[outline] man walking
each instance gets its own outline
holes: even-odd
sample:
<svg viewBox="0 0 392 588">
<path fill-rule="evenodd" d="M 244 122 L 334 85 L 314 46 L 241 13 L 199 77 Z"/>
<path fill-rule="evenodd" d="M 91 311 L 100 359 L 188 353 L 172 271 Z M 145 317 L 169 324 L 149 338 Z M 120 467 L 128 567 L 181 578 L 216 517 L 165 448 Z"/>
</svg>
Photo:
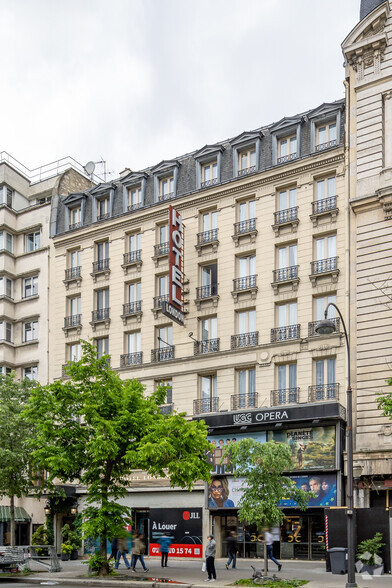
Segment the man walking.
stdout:
<svg viewBox="0 0 392 588">
<path fill-rule="evenodd" d="M 269 528 L 267 528 L 264 533 L 264 540 L 266 544 L 267 548 L 267 558 L 270 558 L 278 567 L 278 571 L 280 571 L 282 567 L 282 566 L 276 559 L 273 555 L 273 547 L 274 537 Z"/>
<path fill-rule="evenodd" d="M 126 556 L 127 550 L 127 542 L 125 538 L 121 538 L 119 539 L 118 540 L 118 548 L 115 566 L 115 569 L 118 569 L 120 562 L 121 556 L 122 556 L 127 569 L 130 569 L 130 565 L 128 560 Z"/>
<path fill-rule="evenodd" d="M 231 561 L 232 563 L 232 569 L 236 569 L 236 555 L 238 550 L 236 538 L 235 533 L 234 531 L 231 531 L 228 536 L 227 539 L 228 560 L 225 565 L 226 569 L 229 569 L 230 565 Z"/>
<path fill-rule="evenodd" d="M 164 532 L 162 536 L 158 539 L 159 545 L 160 543 L 161 559 L 161 567 L 168 567 L 168 560 L 169 548 L 172 542 L 167 532 Z"/>
<path fill-rule="evenodd" d="M 207 537 L 207 543 L 205 552 L 206 562 L 206 568 L 208 575 L 208 579 L 204 581 L 209 581 L 213 582 L 216 581 L 215 559 L 216 551 L 216 543 L 212 534 Z"/>
</svg>

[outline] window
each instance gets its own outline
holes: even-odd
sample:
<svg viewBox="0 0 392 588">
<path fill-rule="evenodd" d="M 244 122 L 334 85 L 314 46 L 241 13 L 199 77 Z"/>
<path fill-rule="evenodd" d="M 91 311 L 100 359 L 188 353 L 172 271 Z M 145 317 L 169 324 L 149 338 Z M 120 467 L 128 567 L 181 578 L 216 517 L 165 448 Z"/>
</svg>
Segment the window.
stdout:
<svg viewBox="0 0 392 588">
<path fill-rule="evenodd" d="M 278 389 L 277 394 L 276 404 L 294 403 L 298 402 L 297 375 L 297 363 L 291 363 L 289 364 L 283 364 L 277 366 Z"/>
<path fill-rule="evenodd" d="M 97 220 L 104 220 L 108 218 L 109 218 L 110 214 L 109 209 L 110 200 L 106 197 L 107 198 L 102 198 L 97 200 Z"/>
<path fill-rule="evenodd" d="M 173 176 L 169 177 L 163 178 L 159 180 L 159 200 L 162 201 L 170 199 L 174 194 L 174 177 Z"/>
<path fill-rule="evenodd" d="M 69 254 L 69 267 L 74 269 L 80 267 L 81 263 L 81 254 L 80 250 L 74 250 L 76 251 L 71 251 Z"/>
<path fill-rule="evenodd" d="M 136 303 L 141 301 L 141 282 L 139 281 L 129 284 L 128 285 L 128 302 L 131 303 Z"/>
<path fill-rule="evenodd" d="M 23 323 L 23 342 L 28 342 L 38 340 L 38 321 L 36 320 L 34 321 L 30 321 Z"/>
<path fill-rule="evenodd" d="M 159 244 L 163 244 L 167 242 L 168 242 L 168 225 L 166 224 L 164 225 L 160 225 L 158 228 L 158 236 Z"/>
<path fill-rule="evenodd" d="M 173 343 L 173 327 L 170 325 L 166 326 L 165 326 L 157 328 L 157 336 L 159 347 L 160 348 L 166 347 L 167 346 L 171 346 Z"/>
<path fill-rule="evenodd" d="M 109 355 L 109 337 L 102 337 L 104 338 L 99 338 L 95 340 L 97 355 L 98 359 L 105 355 Z"/>
<path fill-rule="evenodd" d="M 141 248 L 141 234 L 139 233 L 136 233 L 129 235 L 129 253 L 133 253 L 140 250 Z"/>
<path fill-rule="evenodd" d="M 132 188 L 128 190 L 128 209 L 129 211 L 133 211 L 138 209 L 142 207 L 142 190 L 141 186 L 133 188 Z"/>
<path fill-rule="evenodd" d="M 36 381 L 38 378 L 38 366 L 34 365 L 36 366 L 33 366 L 25 367 L 23 371 L 24 371 L 24 378 L 25 378 L 32 381 Z"/>
<path fill-rule="evenodd" d="M 12 299 L 13 297 L 13 282 L 11 279 L 4 276 L 0 276 L 0 297 L 7 297 Z"/>
<path fill-rule="evenodd" d="M 13 327 L 11 323 L 4 321 L 0 321 L 0 340 L 6 341 L 12 343 L 13 333 Z"/>
<path fill-rule="evenodd" d="M 316 181 L 316 200 L 313 204 L 313 213 L 320 213 L 335 209 L 337 200 L 336 195 L 335 181 L 335 177 L 331 177 Z"/>
<path fill-rule="evenodd" d="M 209 265 L 201 266 L 201 287 L 198 293 L 198 297 L 201 298 L 209 297 L 217 295 L 218 291 L 217 276 L 217 262 Z"/>
<path fill-rule="evenodd" d="M 128 333 L 127 336 L 127 352 L 128 354 L 139 353 L 141 352 L 141 332 L 139 331 L 134 331 L 136 332 Z"/>
<path fill-rule="evenodd" d="M 217 378 L 216 374 L 212 374 L 214 375 L 200 376 L 201 396 L 202 400 L 212 401 L 212 399 L 216 399 L 217 395 Z"/>
<path fill-rule="evenodd" d="M 255 276 L 256 272 L 256 255 L 253 254 L 248 256 L 240 257 L 238 259 L 238 274 L 240 278 L 244 278 L 248 276 Z"/>
<path fill-rule="evenodd" d="M 96 253 L 97 261 L 103 261 L 109 258 L 109 243 L 108 241 L 104 241 L 96 244 Z"/>
<path fill-rule="evenodd" d="M 5 194 L 5 200 L 4 197 L 4 191 L 3 194 L 3 203 L 4 203 L 10 208 L 12 208 L 12 206 L 14 191 L 8 187 L 6 186 L 4 186 Z"/>
<path fill-rule="evenodd" d="M 1 365 L 0 366 L 0 375 L 6 376 L 11 374 L 12 373 L 12 369 L 7 366 Z"/>
<path fill-rule="evenodd" d="M 314 315 L 316 321 L 324 320 L 324 316 L 327 305 L 331 302 L 336 304 L 336 294 L 332 294 L 327 296 L 315 297 L 314 300 Z M 333 307 L 328 307 L 328 318 L 330 319 L 336 317 L 336 309 Z"/>
<path fill-rule="evenodd" d="M 330 358 L 326 359 L 314 360 L 315 384 L 312 388 L 313 396 L 312 400 L 316 401 L 336 399 L 338 391 L 338 385 L 336 382 L 336 358 Z"/>
<path fill-rule="evenodd" d="M 282 163 L 287 162 L 297 157 L 297 139 L 296 135 L 289 137 L 280 139 L 278 142 L 278 158 L 277 162 Z"/>
<path fill-rule="evenodd" d="M 155 381 L 155 389 L 159 387 L 159 386 L 163 386 L 167 387 L 166 394 L 167 392 L 166 399 L 166 404 L 171 404 L 173 403 L 173 399 L 172 380 L 170 379 L 166 380 L 159 380 Z"/>
<path fill-rule="evenodd" d="M 98 311 L 102 311 L 108 309 L 109 307 L 109 288 L 105 288 L 107 289 L 97 290 L 96 293 L 96 308 Z"/>
<path fill-rule="evenodd" d="M 212 212 L 207 212 L 202 214 L 201 218 L 202 226 L 202 232 L 216 231 L 217 227 L 217 221 L 218 215 L 217 211 L 210 211 Z"/>
<path fill-rule="evenodd" d="M 157 290 L 158 296 L 168 296 L 169 280 L 169 276 L 166 274 L 157 277 Z"/>
<path fill-rule="evenodd" d="M 240 222 L 244 222 L 250 220 L 256 219 L 256 200 L 249 200 L 244 202 L 239 203 L 238 208 L 238 217 Z"/>
<path fill-rule="evenodd" d="M 321 126 L 316 127 L 316 150 L 321 150 L 333 146 L 337 144 L 337 129 L 336 120 L 327 124 L 319 125 Z"/>
<path fill-rule="evenodd" d="M 256 170 L 256 150 L 254 146 L 249 148 L 238 152 L 238 175 L 241 176 L 252 172 Z"/>
<path fill-rule="evenodd" d="M 237 313 L 237 331 L 239 335 L 243 334 L 254 333 L 256 330 L 256 310 L 248 310 L 246 311 L 242 311 Z"/>
<path fill-rule="evenodd" d="M 255 368 L 247 368 L 249 369 L 237 370 L 237 387 L 238 395 L 240 396 L 238 404 L 238 409 L 245 408 L 254 408 L 256 404 L 255 400 L 256 396 L 256 385 L 255 378 L 256 372 Z"/>
<path fill-rule="evenodd" d="M 284 281 L 292 279 L 297 277 L 298 273 L 297 268 L 297 244 L 287 245 L 288 246 L 279 247 L 277 251 L 278 255 L 278 264 L 277 281 Z"/>
<path fill-rule="evenodd" d="M 73 361 L 75 362 L 80 360 L 81 358 L 81 344 L 79 343 L 74 343 L 67 346 L 67 360 L 69 361 Z"/>
<path fill-rule="evenodd" d="M 9 252 L 9 253 L 13 253 L 13 235 L 5 231 L 0 231 L 0 250 L 5 250 Z"/>
<path fill-rule="evenodd" d="M 201 168 L 201 187 L 207 187 L 216 184 L 218 181 L 218 166 L 217 161 L 213 161 L 202 165 Z"/>
<path fill-rule="evenodd" d="M 154 256 L 163 256 L 169 254 L 169 247 L 168 224 L 164 224 L 162 225 L 157 225 L 156 239 L 157 243 L 154 247 Z"/>
<path fill-rule="evenodd" d="M 201 341 L 198 342 L 198 351 L 202 353 L 206 353 L 215 351 L 219 351 L 219 340 L 217 336 L 217 317 L 209 317 L 200 320 L 200 335 Z"/>
<path fill-rule="evenodd" d="M 36 232 L 30 233 L 25 236 L 25 250 L 27 253 L 32 252 L 39 249 L 40 247 L 40 232 L 38 231 Z"/>
<path fill-rule="evenodd" d="M 70 217 L 70 221 L 69 228 L 71 229 L 79 227 L 81 224 L 81 207 L 79 206 L 77 207 L 71 208 L 69 213 Z"/>
<path fill-rule="evenodd" d="M 174 359 L 173 333 L 173 329 L 172 325 L 169 325 L 156 328 L 156 335 L 158 348 L 152 351 L 152 361 L 164 361 Z"/>
<path fill-rule="evenodd" d="M 336 235 L 326 236 L 327 237 L 318 238 L 315 240 L 316 258 L 316 262 L 313 263 L 313 269 L 312 273 L 323 273 L 335 270 L 337 269 L 336 242 Z"/>
<path fill-rule="evenodd" d="M 279 212 L 286 211 L 297 206 L 296 192 L 296 188 L 289 188 L 291 189 L 284 190 L 279 193 Z"/>
<path fill-rule="evenodd" d="M 32 277 L 24 278 L 23 281 L 23 298 L 27 298 L 29 297 L 38 295 L 38 276 L 30 276 Z"/>
<path fill-rule="evenodd" d="M 300 327 L 297 323 L 297 302 L 291 302 L 289 303 L 276 305 L 277 319 L 278 328 L 272 329 L 271 335 L 271 342 L 275 342 L 299 338 L 300 334 Z"/>
<path fill-rule="evenodd" d="M 77 297 L 72 297 L 68 299 L 69 311 L 69 315 L 72 316 L 76 316 L 81 314 L 81 297 L 79 296 L 75 296 Z"/>
</svg>

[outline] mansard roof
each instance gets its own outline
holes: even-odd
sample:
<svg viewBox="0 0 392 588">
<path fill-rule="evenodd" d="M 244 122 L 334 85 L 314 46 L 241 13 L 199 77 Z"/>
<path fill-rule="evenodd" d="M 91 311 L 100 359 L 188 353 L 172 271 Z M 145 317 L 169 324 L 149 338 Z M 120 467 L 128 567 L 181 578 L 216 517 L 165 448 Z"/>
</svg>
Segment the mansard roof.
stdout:
<svg viewBox="0 0 392 588">
<path fill-rule="evenodd" d="M 286 129 L 287 128 L 293 127 L 299 124 L 303 124 L 305 121 L 305 117 L 300 115 L 299 116 L 293 117 L 285 117 L 283 118 L 279 121 L 275 123 L 270 127 L 270 131 L 271 133 Z"/>
<path fill-rule="evenodd" d="M 342 111 L 345 106 L 345 100 L 344 99 L 330 103 L 324 103 L 315 109 L 311 111 L 309 111 L 307 115 L 309 119 L 319 118 L 320 117 L 327 116 L 330 114 L 336 113 L 338 110 Z"/>
<path fill-rule="evenodd" d="M 96 186 L 92 189 L 90 191 L 91 194 L 95 195 L 107 193 L 109 190 L 117 188 L 116 187 L 116 185 L 112 182 L 107 182 L 105 183 L 101 183 Z"/>
<path fill-rule="evenodd" d="M 217 144 L 210 145 L 206 144 L 205 146 L 194 153 L 194 155 L 195 159 L 214 154 L 216 154 L 218 151 L 223 152 L 225 149 L 222 144 L 216 143 Z"/>
<path fill-rule="evenodd" d="M 360 13 L 360 20 L 362 20 L 376 8 L 385 2 L 385 0 L 361 0 Z"/>
<path fill-rule="evenodd" d="M 180 167 L 180 162 L 176 159 L 172 159 L 174 160 L 163 160 L 158 164 L 155 166 L 151 168 L 151 172 L 155 174 L 158 173 L 171 170 L 175 167 Z"/>
<path fill-rule="evenodd" d="M 79 193 L 71 193 L 65 197 L 62 201 L 66 206 L 69 206 L 75 203 L 79 203 L 82 199 L 87 197 L 86 193 L 82 192 L 77 192 Z"/>
<path fill-rule="evenodd" d="M 135 183 L 139 182 L 148 177 L 148 174 L 145 172 L 140 172 L 130 171 L 127 175 L 119 179 L 122 184 L 128 184 Z"/>
<path fill-rule="evenodd" d="M 233 146 L 239 145 L 250 142 L 255 141 L 258 139 L 261 139 L 264 135 L 262 131 L 258 129 L 259 130 L 244 132 L 230 140 L 230 144 Z"/>
</svg>

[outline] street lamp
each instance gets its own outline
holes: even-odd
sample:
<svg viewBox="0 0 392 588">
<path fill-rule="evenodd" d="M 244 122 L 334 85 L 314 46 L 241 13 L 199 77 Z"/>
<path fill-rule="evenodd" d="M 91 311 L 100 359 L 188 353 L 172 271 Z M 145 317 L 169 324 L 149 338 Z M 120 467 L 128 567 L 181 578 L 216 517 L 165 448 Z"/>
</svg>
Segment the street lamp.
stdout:
<svg viewBox="0 0 392 588">
<path fill-rule="evenodd" d="M 327 318 L 329 306 L 331 306 L 335 308 L 342 322 L 346 344 L 347 354 L 347 389 L 346 393 L 347 397 L 347 472 L 346 495 L 347 533 L 348 557 L 348 572 L 346 588 L 356 588 L 357 584 L 355 580 L 355 556 L 354 533 L 354 515 L 353 492 L 353 441 L 352 418 L 352 394 L 350 374 L 350 347 L 348 335 L 343 317 L 337 305 L 330 301 L 326 307 L 324 314 L 324 320 L 319 321 L 315 330 L 320 335 L 329 335 L 335 332 L 336 328 L 334 322 Z"/>
</svg>

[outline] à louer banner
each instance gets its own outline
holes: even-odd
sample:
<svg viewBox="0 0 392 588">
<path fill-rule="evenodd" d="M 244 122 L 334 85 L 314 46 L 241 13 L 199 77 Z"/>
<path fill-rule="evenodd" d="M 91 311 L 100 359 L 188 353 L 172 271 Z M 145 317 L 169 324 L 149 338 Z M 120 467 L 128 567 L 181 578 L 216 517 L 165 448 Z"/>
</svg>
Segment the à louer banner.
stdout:
<svg viewBox="0 0 392 588">
<path fill-rule="evenodd" d="M 159 538 L 166 532 L 172 541 L 169 550 L 169 556 L 184 557 L 201 558 L 203 554 L 202 541 L 202 508 L 196 508 L 182 509 L 171 508 L 167 509 L 150 509 L 150 533 L 149 556 L 160 556 L 160 551 Z"/>
</svg>

